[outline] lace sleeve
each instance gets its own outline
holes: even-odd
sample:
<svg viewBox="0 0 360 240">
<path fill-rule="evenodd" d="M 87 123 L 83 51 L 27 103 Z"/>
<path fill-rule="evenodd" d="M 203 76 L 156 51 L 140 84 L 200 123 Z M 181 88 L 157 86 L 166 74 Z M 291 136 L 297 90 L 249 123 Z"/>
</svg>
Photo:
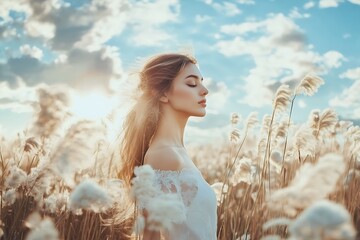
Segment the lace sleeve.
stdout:
<svg viewBox="0 0 360 240">
<path fill-rule="evenodd" d="M 167 193 L 173 193 L 177 194 L 184 204 L 186 209 L 191 205 L 192 201 L 196 195 L 198 188 L 196 179 L 193 175 L 193 171 L 197 171 L 190 169 L 184 169 L 179 171 L 173 171 L 155 170 L 156 185 L 162 192 Z"/>
<path fill-rule="evenodd" d="M 180 171 L 172 171 L 154 170 L 148 165 L 144 165 L 135 169 L 135 176 L 132 181 L 132 193 L 136 200 L 138 209 L 140 214 L 145 209 L 147 212 L 147 222 L 149 225 L 149 229 L 158 230 L 163 229 L 170 229 L 173 223 L 180 223 L 186 220 L 187 211 L 196 195 L 198 188 L 197 180 L 194 174 L 196 170 L 188 169 L 184 169 Z"/>
</svg>

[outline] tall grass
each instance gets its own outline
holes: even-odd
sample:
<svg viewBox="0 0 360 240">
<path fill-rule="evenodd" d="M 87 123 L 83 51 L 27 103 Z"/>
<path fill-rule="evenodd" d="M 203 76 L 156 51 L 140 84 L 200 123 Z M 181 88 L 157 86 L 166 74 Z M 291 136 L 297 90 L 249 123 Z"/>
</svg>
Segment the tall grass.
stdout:
<svg viewBox="0 0 360 240">
<path fill-rule="evenodd" d="M 349 122 L 340 121 L 332 109 L 312 110 L 307 121 L 301 124 L 294 124 L 291 119 L 294 101 L 299 94 L 312 95 L 323 82 L 319 77 L 309 75 L 305 77 L 294 90 L 282 85 L 274 97 L 272 115 L 266 115 L 260 125 L 256 113 L 251 113 L 243 122 L 238 114 L 234 114 L 230 123 L 232 128 L 229 139 L 222 144 L 187 147 L 191 156 L 207 181 L 213 185 L 218 197 L 218 239 L 355 239 L 356 231 L 360 233 L 360 128 Z M 133 239 L 133 206 L 128 202 L 129 195 L 116 175 L 120 162 L 116 145 L 107 141 L 106 123 L 98 124 L 85 120 L 71 122 L 67 106 L 68 102 L 65 93 L 42 89 L 39 93 L 39 103 L 35 109 L 33 127 L 21 133 L 14 139 L 0 138 L 0 205 L 0 234 L 3 239 Z"/>
</svg>

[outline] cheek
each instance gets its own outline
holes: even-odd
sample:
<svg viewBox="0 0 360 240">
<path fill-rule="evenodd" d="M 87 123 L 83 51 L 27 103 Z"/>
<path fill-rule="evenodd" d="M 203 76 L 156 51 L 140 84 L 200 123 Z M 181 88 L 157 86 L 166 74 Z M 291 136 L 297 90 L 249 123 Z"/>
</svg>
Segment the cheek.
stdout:
<svg viewBox="0 0 360 240">
<path fill-rule="evenodd" d="M 177 100 L 178 99 L 186 100 L 193 97 L 193 94 L 191 90 L 189 89 L 183 88 L 179 88 L 174 91 L 174 96 Z"/>
</svg>

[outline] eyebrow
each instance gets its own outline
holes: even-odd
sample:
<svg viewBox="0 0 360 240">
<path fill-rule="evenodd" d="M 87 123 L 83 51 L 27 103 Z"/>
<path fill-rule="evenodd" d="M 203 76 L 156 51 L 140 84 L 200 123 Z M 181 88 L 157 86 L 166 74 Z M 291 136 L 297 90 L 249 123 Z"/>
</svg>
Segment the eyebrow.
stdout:
<svg viewBox="0 0 360 240">
<path fill-rule="evenodd" d="M 185 79 L 190 78 L 194 78 L 199 79 L 199 76 L 191 74 L 192 75 L 188 75 Z M 203 77 L 202 76 L 200 80 L 203 81 Z"/>
</svg>

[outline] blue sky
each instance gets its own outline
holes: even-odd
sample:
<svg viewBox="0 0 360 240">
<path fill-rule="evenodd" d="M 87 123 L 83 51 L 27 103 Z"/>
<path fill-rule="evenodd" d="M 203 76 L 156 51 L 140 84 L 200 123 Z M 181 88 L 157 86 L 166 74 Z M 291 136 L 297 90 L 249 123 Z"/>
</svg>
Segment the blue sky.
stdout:
<svg viewBox="0 0 360 240">
<path fill-rule="evenodd" d="M 81 117 L 102 118 L 113 106 L 122 107 L 126 105 L 125 93 L 129 82 L 128 74 L 138 67 L 139 60 L 160 52 L 173 51 L 187 51 L 195 55 L 210 92 L 208 99 L 208 114 L 204 119 L 192 119 L 187 130 L 189 138 L 195 137 L 209 139 L 226 133 L 231 112 L 237 112 L 245 118 L 251 112 L 258 111 L 260 121 L 264 114 L 270 114 L 272 99 L 278 86 L 288 83 L 292 88 L 308 73 L 312 72 L 321 76 L 326 82 L 313 97 L 297 97 L 292 118 L 296 122 L 304 122 L 312 109 L 334 108 L 341 119 L 348 119 L 358 122 L 360 118 L 360 36 L 358 25 L 360 21 L 360 0 L 329 0 L 311 1 L 289 0 L 232 0 L 226 1 L 204 0 L 151 0 L 146 1 L 118 0 L 44 1 L 26 0 L 16 3 L 10 0 L 1 0 L 0 5 L 0 134 L 12 135 L 31 125 L 34 107 L 37 103 L 36 90 L 41 87 L 62 88 L 72 97 L 70 109 Z"/>
</svg>

